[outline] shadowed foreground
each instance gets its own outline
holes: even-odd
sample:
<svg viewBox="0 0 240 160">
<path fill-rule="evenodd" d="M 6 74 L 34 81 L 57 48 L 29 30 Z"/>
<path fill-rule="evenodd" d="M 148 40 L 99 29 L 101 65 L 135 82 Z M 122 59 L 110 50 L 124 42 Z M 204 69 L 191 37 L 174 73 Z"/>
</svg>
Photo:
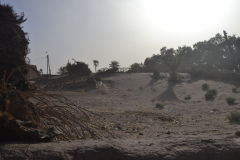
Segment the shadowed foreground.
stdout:
<svg viewBox="0 0 240 160">
<path fill-rule="evenodd" d="M 216 136 L 212 138 L 207 137 L 191 136 L 180 137 L 178 136 L 165 136 L 157 139 L 142 139 L 138 140 L 134 139 L 126 139 L 124 140 L 120 139 L 100 141 L 92 140 L 52 143 L 30 144 L 5 144 L 0 145 L 0 159 L 3 160 L 7 159 L 10 160 L 23 160 L 27 159 L 44 160 L 75 160 L 79 159 L 90 160 L 134 160 L 138 159 L 147 160 L 193 160 L 191 159 L 200 160 L 238 160 L 240 156 L 240 138 L 220 137 Z"/>
</svg>

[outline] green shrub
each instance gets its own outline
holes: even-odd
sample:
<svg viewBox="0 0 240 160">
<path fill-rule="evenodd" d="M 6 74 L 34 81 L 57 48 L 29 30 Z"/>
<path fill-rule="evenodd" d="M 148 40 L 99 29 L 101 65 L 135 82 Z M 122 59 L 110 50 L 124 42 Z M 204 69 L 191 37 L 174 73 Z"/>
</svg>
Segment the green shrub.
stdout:
<svg viewBox="0 0 240 160">
<path fill-rule="evenodd" d="M 232 88 L 232 93 L 238 93 L 237 88 Z"/>
<path fill-rule="evenodd" d="M 231 97 L 227 97 L 229 98 L 226 98 L 226 101 L 228 105 L 233 105 L 237 102 L 235 102 L 235 98 Z"/>
<path fill-rule="evenodd" d="M 89 69 L 88 65 L 83 62 L 77 61 L 75 59 L 73 63 L 69 62 L 68 62 L 66 66 L 60 68 L 60 72 L 62 70 L 66 70 L 67 73 L 71 76 L 87 76 L 91 74 L 91 70 Z"/>
<path fill-rule="evenodd" d="M 184 98 L 186 100 L 190 100 L 191 98 L 191 96 L 189 95 Z"/>
<path fill-rule="evenodd" d="M 234 111 L 236 112 L 231 112 L 230 115 L 227 116 L 228 120 L 232 123 L 240 123 L 240 112 L 238 112 Z"/>
<path fill-rule="evenodd" d="M 156 108 L 161 109 L 165 108 L 164 107 L 164 105 L 159 103 L 157 103 L 156 106 Z"/>
<path fill-rule="evenodd" d="M 214 100 L 216 98 L 217 92 L 216 90 L 212 89 L 213 90 L 208 90 L 206 94 L 205 93 L 205 98 L 207 101 Z"/>
<path fill-rule="evenodd" d="M 202 86 L 202 90 L 205 91 L 207 91 L 209 88 L 208 84 L 206 83 L 205 82 Z"/>
</svg>

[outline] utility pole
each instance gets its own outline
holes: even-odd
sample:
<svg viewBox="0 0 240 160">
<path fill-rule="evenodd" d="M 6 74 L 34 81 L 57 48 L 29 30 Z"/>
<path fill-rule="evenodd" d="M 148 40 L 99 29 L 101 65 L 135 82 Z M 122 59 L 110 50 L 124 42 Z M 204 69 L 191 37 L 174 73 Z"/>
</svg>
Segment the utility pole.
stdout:
<svg viewBox="0 0 240 160">
<path fill-rule="evenodd" d="M 47 56 L 47 71 L 46 73 L 48 76 L 49 72 L 49 57 L 48 52 L 46 52 Z"/>
<path fill-rule="evenodd" d="M 51 75 L 51 70 L 50 65 L 49 56 L 48 52 L 46 52 L 47 56 L 47 75 Z"/>
<path fill-rule="evenodd" d="M 49 57 L 48 59 L 49 65 L 48 63 L 49 69 L 49 74 L 51 77 L 51 71 Z"/>
</svg>

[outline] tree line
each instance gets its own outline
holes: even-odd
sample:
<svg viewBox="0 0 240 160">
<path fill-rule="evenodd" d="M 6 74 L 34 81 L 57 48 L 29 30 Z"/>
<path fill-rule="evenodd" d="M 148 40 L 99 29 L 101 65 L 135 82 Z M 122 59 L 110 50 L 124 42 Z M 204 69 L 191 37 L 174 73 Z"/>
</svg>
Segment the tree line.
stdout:
<svg viewBox="0 0 240 160">
<path fill-rule="evenodd" d="M 225 31 L 223 31 L 223 34 L 218 33 L 213 37 L 208 40 L 201 41 L 196 43 L 192 46 L 183 46 L 176 49 L 172 48 L 162 47 L 159 54 L 154 54 L 150 57 L 147 57 L 143 63 L 133 63 L 130 67 L 129 72 L 169 72 L 173 76 L 177 71 L 181 72 L 204 71 L 219 71 L 240 72 L 240 37 L 234 35 L 230 35 Z M 74 63 L 69 63 L 65 66 L 60 68 L 59 71 L 60 74 L 67 73 L 71 74 L 71 72 L 75 74 L 77 72 L 85 74 L 90 74 L 91 72 L 86 63 L 74 61 Z M 118 72 L 119 66 L 120 66 L 118 61 L 112 61 L 107 69 L 102 70 L 101 68 L 98 72 Z M 97 72 L 97 68 L 99 64 L 99 60 L 93 60 L 93 64 L 95 68 L 95 72 Z M 80 66 L 79 70 L 75 69 Z"/>
<path fill-rule="evenodd" d="M 62 75 L 66 74 L 72 76 L 86 76 L 91 74 L 92 73 L 90 69 L 86 63 L 85 62 L 77 61 L 74 59 L 73 58 L 73 62 L 69 62 L 64 66 L 60 67 L 58 71 L 58 74 Z M 112 72 L 110 73 L 118 72 L 120 65 L 118 61 L 111 61 L 110 65 L 109 63 L 109 68 L 105 69 L 101 69 L 97 70 L 97 66 L 98 67 L 100 62 L 97 60 L 93 60 L 93 64 L 95 69 L 96 74 L 98 72 Z"/>
<path fill-rule="evenodd" d="M 168 71 L 172 71 L 176 70 L 184 72 L 192 70 L 218 71 L 223 71 L 240 72 L 240 37 L 233 35 L 228 35 L 226 31 L 223 31 L 223 34 L 218 33 L 213 37 L 208 40 L 202 41 L 196 43 L 192 46 L 183 46 L 176 49 L 164 47 L 161 48 L 159 54 L 154 54 L 153 56 L 146 58 L 143 64 L 135 63 L 131 65 L 131 71 L 136 72 L 145 72 L 164 71 L 162 72 Z"/>
</svg>

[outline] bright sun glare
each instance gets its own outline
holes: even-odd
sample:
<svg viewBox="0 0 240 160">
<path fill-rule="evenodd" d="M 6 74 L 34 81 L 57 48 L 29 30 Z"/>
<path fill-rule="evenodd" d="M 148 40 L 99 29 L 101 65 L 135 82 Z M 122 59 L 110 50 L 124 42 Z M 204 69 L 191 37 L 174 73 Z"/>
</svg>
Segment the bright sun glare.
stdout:
<svg viewBox="0 0 240 160">
<path fill-rule="evenodd" d="M 228 14 L 233 6 L 233 0 L 141 0 L 142 9 L 141 13 L 143 18 L 146 19 L 146 23 L 150 25 L 148 26 L 155 31 L 158 30 L 174 33 L 190 33 L 208 30 L 211 29 L 221 23 L 227 18 Z"/>
</svg>

